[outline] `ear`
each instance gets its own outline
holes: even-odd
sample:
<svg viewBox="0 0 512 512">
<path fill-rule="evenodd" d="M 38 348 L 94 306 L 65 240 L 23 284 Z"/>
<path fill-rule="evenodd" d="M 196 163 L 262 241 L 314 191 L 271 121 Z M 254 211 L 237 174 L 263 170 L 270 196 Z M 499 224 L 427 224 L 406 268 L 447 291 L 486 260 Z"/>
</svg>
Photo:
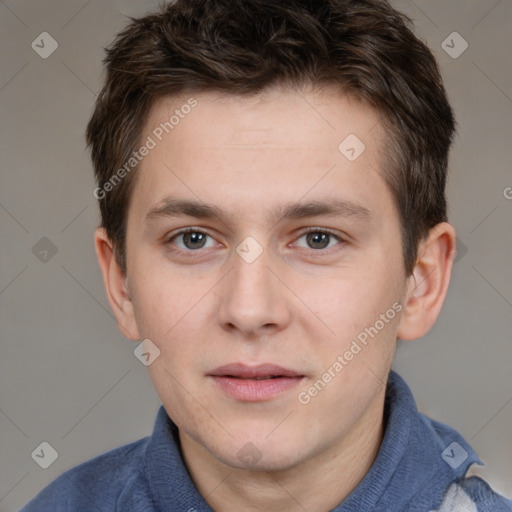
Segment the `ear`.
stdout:
<svg viewBox="0 0 512 512">
<path fill-rule="evenodd" d="M 101 227 L 96 229 L 94 237 L 95 247 L 98 262 L 102 272 L 104 284 L 109 302 L 116 318 L 117 323 L 124 336 L 132 340 L 137 340 L 141 339 L 135 319 L 132 301 L 126 285 L 126 276 L 120 267 L 115 257 L 113 249 L 113 245 L 104 228 Z"/>
<path fill-rule="evenodd" d="M 420 242 L 418 249 L 418 257 L 412 273 L 408 278 L 407 289 L 404 300 L 404 305 L 397 334 L 398 338 L 405 340 L 413 340 L 424 336 L 431 328 L 437 319 L 446 295 L 450 279 L 453 260 L 455 256 L 456 242 L 454 227 L 444 221 L 431 229 L 427 237 Z"/>
</svg>

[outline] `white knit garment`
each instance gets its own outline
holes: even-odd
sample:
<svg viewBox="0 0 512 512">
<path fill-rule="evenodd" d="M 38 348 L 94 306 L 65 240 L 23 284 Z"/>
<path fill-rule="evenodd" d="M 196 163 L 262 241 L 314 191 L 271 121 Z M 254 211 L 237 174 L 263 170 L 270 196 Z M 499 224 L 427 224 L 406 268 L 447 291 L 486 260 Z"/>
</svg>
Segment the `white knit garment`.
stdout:
<svg viewBox="0 0 512 512">
<path fill-rule="evenodd" d="M 463 489 L 457 483 L 453 483 L 449 488 L 440 507 L 436 510 L 432 510 L 429 512 L 479 512 L 475 504 Z"/>
</svg>

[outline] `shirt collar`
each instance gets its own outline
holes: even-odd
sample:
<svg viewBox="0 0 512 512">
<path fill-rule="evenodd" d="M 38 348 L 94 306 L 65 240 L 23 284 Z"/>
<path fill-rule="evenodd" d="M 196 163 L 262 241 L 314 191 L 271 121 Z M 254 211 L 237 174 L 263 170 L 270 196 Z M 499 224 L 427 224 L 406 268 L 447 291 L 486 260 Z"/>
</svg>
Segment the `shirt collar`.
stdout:
<svg viewBox="0 0 512 512">
<path fill-rule="evenodd" d="M 430 419 L 418 412 L 413 395 L 405 381 L 396 372 L 390 371 L 386 391 L 384 412 L 385 432 L 376 460 L 362 481 L 343 502 L 331 512 L 353 512 L 363 510 L 371 510 L 375 512 L 393 510 L 414 510 L 412 503 L 420 501 L 432 508 L 441 501 L 444 492 L 455 479 L 462 478 L 471 464 L 481 462 L 477 455 L 461 436 L 455 430 L 448 426 Z M 454 442 L 467 452 L 467 458 L 454 469 L 443 459 L 442 453 Z"/>
</svg>

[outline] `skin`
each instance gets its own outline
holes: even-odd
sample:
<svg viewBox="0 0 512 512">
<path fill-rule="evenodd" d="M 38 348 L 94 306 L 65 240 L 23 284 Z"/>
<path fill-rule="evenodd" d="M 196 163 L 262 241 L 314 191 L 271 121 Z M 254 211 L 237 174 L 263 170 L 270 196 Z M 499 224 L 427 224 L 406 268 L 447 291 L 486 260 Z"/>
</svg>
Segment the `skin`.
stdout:
<svg viewBox="0 0 512 512">
<path fill-rule="evenodd" d="M 332 89 L 298 91 L 274 88 L 252 98 L 206 93 L 194 95 L 199 104 L 141 162 L 127 220 L 127 275 L 123 274 L 112 254 L 112 244 L 103 228 L 96 229 L 95 246 L 110 303 L 123 335 L 132 340 L 150 339 L 162 353 L 148 368 L 156 389 L 170 417 L 178 425 L 184 459 L 197 488 L 215 511 L 326 511 L 336 506 L 357 486 L 374 462 L 382 439 L 385 383 L 395 353 L 397 336 L 408 341 L 422 336 L 430 329 L 438 315 L 447 290 L 455 248 L 455 234 L 451 224 L 439 223 L 419 245 L 417 262 L 412 275 L 405 275 L 402 256 L 399 217 L 391 194 L 381 175 L 381 151 L 385 135 L 375 111 Z M 269 400 L 253 403 L 239 401 L 224 394 L 207 374 L 218 366 L 236 361 L 249 365 L 272 362 L 305 375 L 300 385 Z M 357 335 L 375 323 L 396 302 L 403 309 L 304 406 L 297 395 L 314 384 L 346 352 Z M 293 219 L 271 217 L 272 210 L 290 202 L 324 201 L 329 196 L 359 205 L 367 214 L 320 215 Z M 154 216 L 148 221 L 147 214 L 169 196 L 212 204 L 224 210 L 222 217 L 209 218 Z M 141 141 L 183 103 L 175 98 L 160 100 L 152 107 Z M 349 134 L 356 134 L 367 149 L 352 163 L 337 148 Z M 248 235 L 254 238 L 264 251 L 249 264 L 235 250 Z M 183 236 L 173 237 L 177 231 L 191 226 L 207 233 L 204 248 Z M 309 227 L 333 231 L 326 247 L 303 232 Z M 257 460 L 248 467 L 236 454 L 249 442 Z"/>
</svg>

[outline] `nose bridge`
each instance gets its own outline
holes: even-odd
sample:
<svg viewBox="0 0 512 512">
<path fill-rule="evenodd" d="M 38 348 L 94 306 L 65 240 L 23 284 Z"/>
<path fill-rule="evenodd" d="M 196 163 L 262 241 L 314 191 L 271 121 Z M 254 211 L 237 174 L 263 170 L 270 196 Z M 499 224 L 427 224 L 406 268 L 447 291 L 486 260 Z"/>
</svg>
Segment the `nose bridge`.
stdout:
<svg viewBox="0 0 512 512">
<path fill-rule="evenodd" d="M 280 328 L 286 320 L 286 309 L 283 299 L 280 295 L 279 286 L 273 273 L 268 267 L 272 264 L 270 251 L 262 246 L 252 237 L 248 237 L 238 246 L 232 255 L 231 262 L 232 268 L 224 284 L 224 288 L 218 311 L 218 321 L 224 328 L 237 329 L 246 334 L 256 334 L 258 330 L 267 330 L 272 327 Z"/>
</svg>

